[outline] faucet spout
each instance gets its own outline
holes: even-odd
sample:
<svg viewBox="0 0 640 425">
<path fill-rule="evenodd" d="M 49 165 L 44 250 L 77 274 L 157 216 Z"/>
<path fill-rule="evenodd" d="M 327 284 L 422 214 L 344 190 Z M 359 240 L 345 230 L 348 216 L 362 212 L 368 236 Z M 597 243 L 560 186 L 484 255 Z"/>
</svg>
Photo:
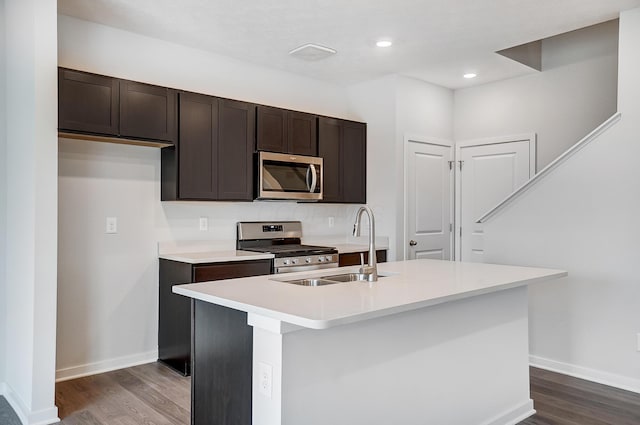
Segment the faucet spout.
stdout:
<svg viewBox="0 0 640 425">
<path fill-rule="evenodd" d="M 361 218 L 364 213 L 367 214 L 369 222 L 369 229 L 368 233 L 369 241 L 369 253 L 368 264 L 365 268 L 364 263 L 360 269 L 360 273 L 368 275 L 368 279 L 370 282 L 374 282 L 378 280 L 376 257 L 375 240 L 375 222 L 372 210 L 366 206 L 361 206 L 356 215 L 356 219 L 354 225 L 354 230 L 353 232 L 354 236 L 360 236 Z"/>
</svg>

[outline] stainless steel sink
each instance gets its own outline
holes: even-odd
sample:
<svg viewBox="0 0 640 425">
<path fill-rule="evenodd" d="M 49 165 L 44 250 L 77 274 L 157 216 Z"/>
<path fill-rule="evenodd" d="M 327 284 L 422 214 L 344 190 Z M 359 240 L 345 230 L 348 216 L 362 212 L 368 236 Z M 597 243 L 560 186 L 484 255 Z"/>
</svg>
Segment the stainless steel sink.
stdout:
<svg viewBox="0 0 640 425">
<path fill-rule="evenodd" d="M 308 278 L 310 279 L 297 279 L 289 280 L 271 279 L 276 280 L 287 283 L 299 285 L 304 286 L 320 286 L 334 284 L 341 282 L 321 279 L 314 279 Z"/>
<path fill-rule="evenodd" d="M 369 281 L 369 275 L 360 273 L 345 273 L 341 274 L 324 276 L 320 276 L 312 278 L 292 279 L 272 278 L 272 280 L 304 286 L 320 286 L 346 282 Z M 382 275 L 378 275 L 379 278 L 385 277 Z"/>
<path fill-rule="evenodd" d="M 343 274 L 326 276 L 322 276 L 322 279 L 338 282 L 342 282 L 365 281 L 369 281 L 369 275 L 361 273 L 347 273 Z"/>
</svg>

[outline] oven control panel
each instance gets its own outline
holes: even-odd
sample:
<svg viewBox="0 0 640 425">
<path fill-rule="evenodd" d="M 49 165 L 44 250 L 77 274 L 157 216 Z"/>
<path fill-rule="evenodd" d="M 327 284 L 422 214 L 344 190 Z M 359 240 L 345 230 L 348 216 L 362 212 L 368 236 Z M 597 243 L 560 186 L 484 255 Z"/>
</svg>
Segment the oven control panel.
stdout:
<svg viewBox="0 0 640 425">
<path fill-rule="evenodd" d="M 338 254 L 324 254 L 322 255 L 314 255 L 294 257 L 274 258 L 274 267 L 278 268 L 285 267 L 290 267 L 309 266 L 327 264 L 338 264 Z"/>
</svg>

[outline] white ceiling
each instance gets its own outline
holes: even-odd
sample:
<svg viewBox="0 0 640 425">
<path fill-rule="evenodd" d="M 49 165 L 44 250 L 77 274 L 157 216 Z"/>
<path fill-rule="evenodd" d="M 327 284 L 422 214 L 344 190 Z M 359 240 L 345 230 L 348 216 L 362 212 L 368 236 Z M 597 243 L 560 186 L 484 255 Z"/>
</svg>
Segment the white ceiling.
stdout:
<svg viewBox="0 0 640 425">
<path fill-rule="evenodd" d="M 494 53 L 499 50 L 537 40 L 616 18 L 620 11 L 640 6 L 640 0 L 398 0 L 386 2 L 378 0 L 68 0 L 58 0 L 59 13 L 202 49 L 253 63 L 344 85 L 395 73 L 411 76 L 454 89 L 529 73 L 531 69 Z M 289 50 L 307 43 L 315 43 L 336 49 L 338 53 L 330 58 L 315 62 L 308 62 L 287 56 Z M 384 37 L 392 39 L 395 45 L 387 49 L 375 48 L 375 41 Z M 479 76 L 473 80 L 463 80 L 462 73 L 476 71 Z"/>
</svg>

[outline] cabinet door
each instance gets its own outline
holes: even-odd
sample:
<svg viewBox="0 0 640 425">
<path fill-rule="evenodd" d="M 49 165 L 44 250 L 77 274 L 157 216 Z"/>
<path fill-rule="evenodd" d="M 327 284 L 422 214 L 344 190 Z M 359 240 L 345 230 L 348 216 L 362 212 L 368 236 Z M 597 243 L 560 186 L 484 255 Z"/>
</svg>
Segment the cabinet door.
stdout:
<svg viewBox="0 0 640 425">
<path fill-rule="evenodd" d="M 59 130 L 65 130 L 114 136 L 118 136 L 119 124 L 119 81 L 114 78 L 59 68 L 58 77 L 58 98 Z"/>
<path fill-rule="evenodd" d="M 340 202 L 342 198 L 341 175 L 341 156 L 340 151 L 342 128 L 339 120 L 330 118 L 320 117 L 318 120 L 318 155 L 323 158 L 323 202 Z"/>
<path fill-rule="evenodd" d="M 180 141 L 178 147 L 178 198 L 184 199 L 216 200 L 218 194 L 217 167 L 213 165 L 218 163 L 218 119 L 219 99 L 214 97 L 189 93 L 180 93 L 179 98 L 180 116 L 179 123 Z"/>
<path fill-rule="evenodd" d="M 288 126 L 287 130 L 288 148 L 286 152 L 298 155 L 316 156 L 318 152 L 316 132 L 317 126 L 317 117 L 310 114 L 292 111 L 287 111 L 287 120 Z"/>
<path fill-rule="evenodd" d="M 176 92 L 172 89 L 124 80 L 120 80 L 120 136 L 127 137 L 175 142 L 177 136 L 176 131 Z"/>
<path fill-rule="evenodd" d="M 255 128 L 255 106 L 252 104 L 224 99 L 220 99 L 219 111 L 218 150 L 217 166 L 218 180 L 218 200 L 253 200 L 253 152 Z"/>
<path fill-rule="evenodd" d="M 287 111 L 283 109 L 259 105 L 257 108 L 257 150 L 281 153 L 287 153 L 288 145 L 287 132 L 288 128 L 287 123 Z"/>
<path fill-rule="evenodd" d="M 342 152 L 343 167 L 342 174 L 342 184 L 343 188 L 342 197 L 342 201 L 346 203 L 355 203 L 366 204 L 366 124 L 351 122 L 343 122 Z"/>
</svg>

